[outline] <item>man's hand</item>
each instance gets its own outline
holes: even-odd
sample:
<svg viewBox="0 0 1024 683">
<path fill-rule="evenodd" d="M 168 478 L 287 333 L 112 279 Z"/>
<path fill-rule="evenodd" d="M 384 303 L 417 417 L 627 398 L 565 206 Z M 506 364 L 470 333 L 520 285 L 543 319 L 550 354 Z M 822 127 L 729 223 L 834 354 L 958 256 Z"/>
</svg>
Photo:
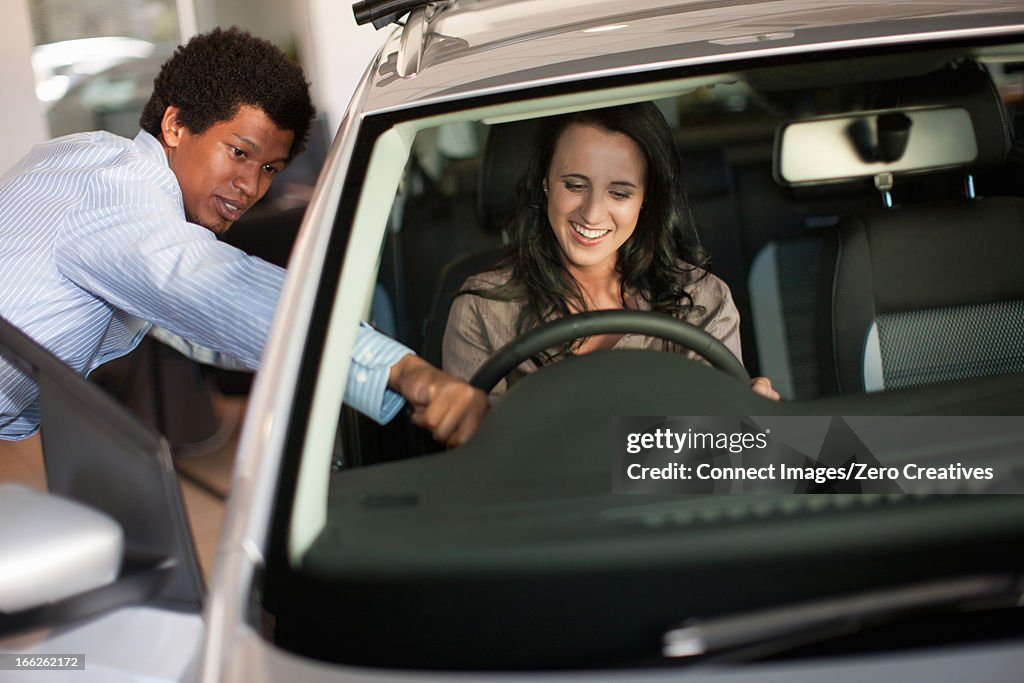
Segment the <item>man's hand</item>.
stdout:
<svg viewBox="0 0 1024 683">
<path fill-rule="evenodd" d="M 414 423 L 429 430 L 435 439 L 450 446 L 462 445 L 475 432 L 488 409 L 488 400 L 484 392 L 436 368 L 421 358 L 412 354 L 402 357 L 391 369 L 388 386 L 402 395 L 414 408 L 412 419 Z"/>
<path fill-rule="evenodd" d="M 779 401 L 781 397 L 779 393 L 773 388 L 769 379 L 763 376 L 759 376 L 752 380 L 751 387 L 755 393 L 756 393 L 772 400 Z"/>
</svg>

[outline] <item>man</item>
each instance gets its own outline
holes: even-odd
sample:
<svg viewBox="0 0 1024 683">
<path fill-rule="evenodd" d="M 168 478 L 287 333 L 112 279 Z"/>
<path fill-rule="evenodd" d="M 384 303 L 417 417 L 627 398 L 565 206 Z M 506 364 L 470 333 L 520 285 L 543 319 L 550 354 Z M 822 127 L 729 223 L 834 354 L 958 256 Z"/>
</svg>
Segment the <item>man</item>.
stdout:
<svg viewBox="0 0 1024 683">
<path fill-rule="evenodd" d="M 152 326 L 200 351 L 225 354 L 251 369 L 258 366 L 285 272 L 215 239 L 266 193 L 274 177 L 304 148 L 314 111 L 302 69 L 271 44 L 238 29 L 218 30 L 193 38 L 163 65 L 140 121 L 143 130 L 132 140 L 102 132 L 75 134 L 40 144 L 0 180 L 0 314 L 83 375 L 135 348 Z M 454 445 L 464 442 L 478 426 L 487 406 L 485 395 L 429 365 L 399 344 L 363 325 L 358 334 L 345 400 L 381 423 L 390 419 L 402 405 L 402 395 L 414 405 L 414 421 L 430 430 L 438 440 Z M 39 428 L 38 386 L 0 360 L 0 440 L 19 440 L 32 436 Z"/>
</svg>

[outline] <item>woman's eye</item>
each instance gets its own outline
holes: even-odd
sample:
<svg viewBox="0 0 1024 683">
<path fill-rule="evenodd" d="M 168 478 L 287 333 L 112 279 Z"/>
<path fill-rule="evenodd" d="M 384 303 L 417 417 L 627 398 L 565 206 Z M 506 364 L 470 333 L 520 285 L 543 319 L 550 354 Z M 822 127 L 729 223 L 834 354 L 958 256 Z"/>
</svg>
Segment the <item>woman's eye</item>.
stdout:
<svg viewBox="0 0 1024 683">
<path fill-rule="evenodd" d="M 237 158 L 245 158 L 246 154 L 244 151 L 236 147 L 230 147 L 231 154 Z"/>
<path fill-rule="evenodd" d="M 617 191 L 613 191 L 609 194 L 611 194 L 613 198 L 620 200 L 628 200 L 632 196 L 630 193 Z"/>
<path fill-rule="evenodd" d="M 263 171 L 268 174 L 273 175 L 279 172 L 279 169 L 269 164 L 265 164 L 263 167 Z"/>
<path fill-rule="evenodd" d="M 583 184 L 575 183 L 567 183 L 569 182 L 563 184 L 569 192 L 578 192 L 582 191 L 586 188 Z"/>
</svg>

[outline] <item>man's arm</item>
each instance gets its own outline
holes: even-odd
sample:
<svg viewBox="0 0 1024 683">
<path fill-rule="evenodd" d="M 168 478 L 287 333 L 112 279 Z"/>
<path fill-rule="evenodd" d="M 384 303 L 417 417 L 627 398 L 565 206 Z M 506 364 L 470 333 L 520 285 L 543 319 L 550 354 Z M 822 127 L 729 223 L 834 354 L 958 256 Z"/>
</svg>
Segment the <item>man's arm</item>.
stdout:
<svg viewBox="0 0 1024 683">
<path fill-rule="evenodd" d="M 209 348 L 228 353 L 252 368 L 258 366 L 283 278 L 283 270 L 213 238 L 205 229 L 185 222 L 169 211 L 152 211 L 152 207 L 125 206 L 69 224 L 55 251 L 59 270 L 72 281 L 115 306 Z M 380 422 L 386 422 L 402 407 L 402 394 L 417 408 L 413 418 L 443 442 L 459 443 L 474 431 L 482 414 L 469 387 L 419 359 L 402 364 L 403 371 L 392 370 L 412 351 L 363 325 L 357 338 L 345 399 L 350 405 Z"/>
<path fill-rule="evenodd" d="M 117 308 L 166 329 L 201 346 L 231 355 L 253 370 L 258 366 L 284 276 L 283 270 L 219 241 L 207 229 L 188 223 L 167 208 L 158 211 L 152 204 L 137 206 L 114 206 L 102 211 L 81 212 L 68 217 L 67 224 L 55 244 L 54 257 L 59 272 L 70 281 Z"/>
<path fill-rule="evenodd" d="M 389 421 L 402 406 L 404 397 L 414 407 L 413 418 L 414 423 L 429 430 L 436 440 L 454 447 L 464 442 L 476 431 L 489 405 L 483 392 L 436 368 L 414 354 L 401 344 L 362 323 L 357 337 L 346 387 L 346 402 L 381 424 Z"/>
</svg>

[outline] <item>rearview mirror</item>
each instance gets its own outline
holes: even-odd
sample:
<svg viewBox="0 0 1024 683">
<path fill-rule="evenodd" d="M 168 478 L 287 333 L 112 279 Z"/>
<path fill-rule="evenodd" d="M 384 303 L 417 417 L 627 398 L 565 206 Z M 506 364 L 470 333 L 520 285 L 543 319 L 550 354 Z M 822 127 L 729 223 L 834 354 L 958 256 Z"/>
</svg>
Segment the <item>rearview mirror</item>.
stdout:
<svg viewBox="0 0 1024 683">
<path fill-rule="evenodd" d="M 776 135 L 773 171 L 777 181 L 786 186 L 816 185 L 875 177 L 883 173 L 915 173 L 968 165 L 978 157 L 978 149 L 971 117 L 965 109 L 958 107 L 871 111 L 848 116 L 834 116 L 794 121 L 782 126 Z"/>
</svg>

